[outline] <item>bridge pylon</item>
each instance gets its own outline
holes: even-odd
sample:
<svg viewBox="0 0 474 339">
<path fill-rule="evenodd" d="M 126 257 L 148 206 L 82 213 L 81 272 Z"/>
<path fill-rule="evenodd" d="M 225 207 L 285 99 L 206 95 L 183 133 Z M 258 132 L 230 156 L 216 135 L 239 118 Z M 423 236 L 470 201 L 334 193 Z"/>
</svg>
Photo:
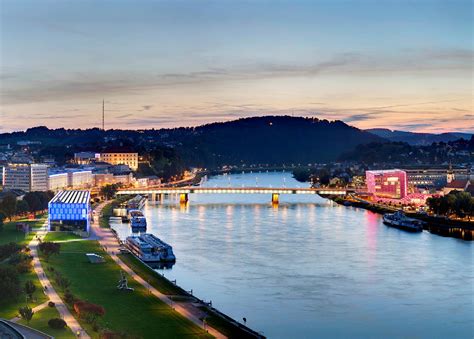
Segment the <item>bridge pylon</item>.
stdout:
<svg viewBox="0 0 474 339">
<path fill-rule="evenodd" d="M 273 193 L 272 196 L 272 204 L 278 204 L 279 202 L 279 193 Z"/>
<path fill-rule="evenodd" d="M 184 203 L 184 204 L 188 202 L 189 200 L 188 193 L 181 193 L 180 196 L 180 203 Z"/>
</svg>

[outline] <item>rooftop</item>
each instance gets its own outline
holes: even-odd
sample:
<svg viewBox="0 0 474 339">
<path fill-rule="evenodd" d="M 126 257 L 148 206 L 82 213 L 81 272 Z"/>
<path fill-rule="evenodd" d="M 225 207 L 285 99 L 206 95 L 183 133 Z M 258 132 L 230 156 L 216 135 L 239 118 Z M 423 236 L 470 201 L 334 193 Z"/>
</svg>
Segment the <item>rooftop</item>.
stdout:
<svg viewBox="0 0 474 339">
<path fill-rule="evenodd" d="M 51 203 L 55 203 L 76 204 L 88 204 L 90 200 L 90 192 L 86 190 L 65 190 L 63 191 L 59 191 L 53 198 L 50 202 Z"/>
<path fill-rule="evenodd" d="M 111 146 L 106 148 L 100 153 L 138 153 L 138 152 L 130 147 L 126 146 Z"/>
<path fill-rule="evenodd" d="M 454 180 L 447 184 L 446 187 L 446 188 L 450 188 L 465 189 L 469 183 L 469 180 L 467 179 L 457 179 L 459 180 Z"/>
</svg>

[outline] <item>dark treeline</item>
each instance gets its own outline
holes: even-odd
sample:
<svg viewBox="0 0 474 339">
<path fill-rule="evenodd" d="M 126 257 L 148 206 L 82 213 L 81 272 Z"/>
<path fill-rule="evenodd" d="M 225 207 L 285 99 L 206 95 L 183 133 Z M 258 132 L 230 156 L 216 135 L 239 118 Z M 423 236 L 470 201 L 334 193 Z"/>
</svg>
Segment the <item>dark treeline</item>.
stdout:
<svg viewBox="0 0 474 339">
<path fill-rule="evenodd" d="M 367 164 L 381 163 L 402 164 L 439 164 L 449 162 L 457 163 L 472 162 L 472 155 L 474 151 L 474 136 L 469 140 L 460 139 L 455 141 L 434 143 L 428 146 L 416 146 L 403 142 L 370 143 L 357 145 L 353 150 L 343 153 L 338 159 L 342 161 L 354 161 Z"/>
<path fill-rule="evenodd" d="M 60 163 L 73 156 L 74 151 L 99 151 L 111 145 L 131 145 L 142 154 L 149 154 L 151 162 L 155 163 L 154 170 L 158 174 L 176 171 L 180 166 L 195 166 L 213 168 L 225 165 L 258 164 L 303 164 L 334 161 L 341 153 L 351 150 L 355 145 L 373 142 L 382 142 L 384 139 L 341 122 L 298 117 L 280 116 L 268 116 L 241 119 L 228 122 L 207 124 L 199 127 L 133 131 L 129 130 L 110 130 L 90 129 L 86 130 L 74 129 L 49 129 L 45 127 L 31 128 L 24 132 L 5 133 L 0 135 L 0 144 L 14 143 L 21 140 L 42 141 L 37 147 L 41 156 L 53 155 Z M 170 148 L 174 150 L 176 154 L 171 154 Z"/>
<path fill-rule="evenodd" d="M 418 164 L 425 163 L 434 164 L 449 161 L 465 160 L 465 154 L 458 155 L 458 151 L 473 152 L 474 139 L 434 143 L 428 146 L 416 146 L 401 142 L 389 142 L 381 137 L 348 125 L 340 121 L 332 121 L 310 118 L 283 116 L 263 116 L 185 128 L 134 130 L 120 130 L 114 129 L 103 131 L 97 128 L 84 130 L 78 129 L 49 129 L 45 127 L 35 127 L 22 132 L 0 134 L 0 145 L 10 144 L 14 145 L 21 140 L 40 141 L 42 145 L 29 145 L 38 158 L 52 155 L 60 166 L 73 157 L 74 152 L 85 151 L 99 152 L 107 147 L 120 145 L 133 147 L 145 159 L 139 171 L 139 175 L 156 175 L 162 177 L 171 177 L 187 167 L 202 167 L 213 169 L 226 165 L 267 165 L 271 166 L 288 165 L 303 166 L 310 164 L 337 161 L 355 161 L 368 164 L 381 162 L 405 164 L 410 163 Z"/>
</svg>

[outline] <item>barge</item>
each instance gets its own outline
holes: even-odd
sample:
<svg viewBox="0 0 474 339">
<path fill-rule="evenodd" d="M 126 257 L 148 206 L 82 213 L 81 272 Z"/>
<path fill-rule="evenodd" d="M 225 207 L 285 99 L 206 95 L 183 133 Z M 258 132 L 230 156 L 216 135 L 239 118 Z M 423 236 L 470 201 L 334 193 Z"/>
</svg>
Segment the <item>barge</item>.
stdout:
<svg viewBox="0 0 474 339">
<path fill-rule="evenodd" d="M 416 219 L 407 217 L 402 211 L 398 211 L 394 213 L 387 213 L 383 215 L 383 222 L 388 226 L 393 227 L 411 232 L 422 232 L 423 228 L 423 222 Z"/>
</svg>

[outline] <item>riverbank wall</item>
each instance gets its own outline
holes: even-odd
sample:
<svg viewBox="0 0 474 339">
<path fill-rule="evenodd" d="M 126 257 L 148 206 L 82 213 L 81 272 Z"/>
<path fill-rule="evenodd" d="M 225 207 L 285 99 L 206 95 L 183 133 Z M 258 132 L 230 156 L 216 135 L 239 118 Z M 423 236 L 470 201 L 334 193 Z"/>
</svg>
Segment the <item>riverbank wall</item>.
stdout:
<svg viewBox="0 0 474 339">
<path fill-rule="evenodd" d="M 474 222 L 448 219 L 443 217 L 439 217 L 410 212 L 408 212 L 407 216 L 420 220 L 424 222 L 423 229 L 431 233 L 442 236 L 456 238 L 468 241 L 474 241 Z M 330 197 L 330 199 L 341 205 L 362 208 L 382 215 L 386 213 L 393 213 L 398 209 L 385 207 L 378 205 L 345 199 L 338 197 Z"/>
</svg>

